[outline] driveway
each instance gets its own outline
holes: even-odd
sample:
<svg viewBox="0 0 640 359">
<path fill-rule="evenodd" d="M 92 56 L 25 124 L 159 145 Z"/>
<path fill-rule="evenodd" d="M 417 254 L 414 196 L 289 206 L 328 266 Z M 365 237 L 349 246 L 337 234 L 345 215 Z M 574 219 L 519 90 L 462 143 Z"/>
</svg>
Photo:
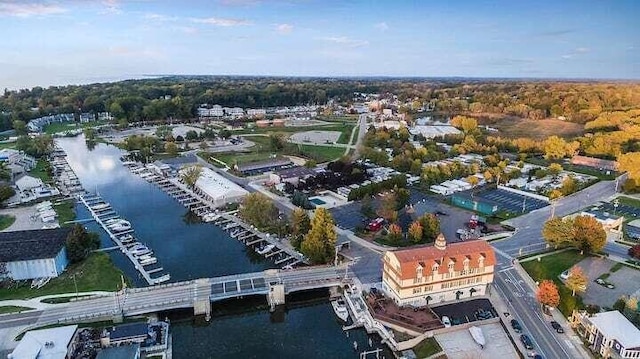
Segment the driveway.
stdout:
<svg viewBox="0 0 640 359">
<path fill-rule="evenodd" d="M 45 224 L 37 215 L 37 210 L 34 204 L 34 206 L 9 208 L 0 210 L 0 215 L 10 215 L 16 218 L 15 222 L 9 227 L 2 232 L 29 230 L 42 229 Z"/>
<path fill-rule="evenodd" d="M 624 266 L 615 272 L 611 272 L 611 269 L 617 262 L 602 258 L 591 257 L 583 260 L 577 264 L 585 273 L 589 279 L 586 292 L 581 295 L 585 304 L 593 304 L 602 307 L 612 307 L 616 300 L 622 296 L 632 294 L 640 288 L 640 271 Z M 615 285 L 615 289 L 609 289 L 594 282 L 599 276 L 607 272 L 611 275 L 605 280 Z"/>
</svg>

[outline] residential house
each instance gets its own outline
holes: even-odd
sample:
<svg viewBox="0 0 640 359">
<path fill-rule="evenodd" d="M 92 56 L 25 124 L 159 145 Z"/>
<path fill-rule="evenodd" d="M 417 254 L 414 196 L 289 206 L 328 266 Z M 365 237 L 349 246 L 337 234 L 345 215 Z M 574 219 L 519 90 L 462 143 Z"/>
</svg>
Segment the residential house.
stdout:
<svg viewBox="0 0 640 359">
<path fill-rule="evenodd" d="M 576 329 L 576 332 L 584 338 L 590 345 L 589 347 L 605 359 L 612 358 L 640 358 L 640 330 L 636 327 L 622 314 L 616 310 L 604 312 L 591 315 L 585 312 L 574 311 L 571 320 Z"/>
</svg>

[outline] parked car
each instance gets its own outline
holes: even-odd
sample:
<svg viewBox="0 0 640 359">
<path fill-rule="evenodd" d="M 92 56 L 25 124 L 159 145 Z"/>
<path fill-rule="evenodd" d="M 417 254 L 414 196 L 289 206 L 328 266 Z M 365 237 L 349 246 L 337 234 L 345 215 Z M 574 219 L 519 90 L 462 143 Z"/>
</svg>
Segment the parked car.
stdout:
<svg viewBox="0 0 640 359">
<path fill-rule="evenodd" d="M 558 333 L 564 333 L 564 331 L 562 327 L 559 323 L 555 321 L 551 321 L 550 323 L 553 329 Z"/>
<path fill-rule="evenodd" d="M 533 343 L 529 336 L 525 334 L 522 334 L 520 337 L 521 342 L 522 342 L 526 349 L 533 349 Z"/>
<path fill-rule="evenodd" d="M 443 325 L 444 323 L 445 328 L 451 327 L 451 322 L 448 316 L 443 316 L 442 319 L 441 318 Z"/>
<path fill-rule="evenodd" d="M 520 324 L 516 319 L 512 319 L 511 321 L 511 325 L 513 329 L 516 333 L 520 333 L 522 332 L 522 328 Z"/>
<path fill-rule="evenodd" d="M 560 274 L 560 278 L 563 280 L 567 280 L 569 276 L 569 271 L 567 270 L 565 271 Z"/>
<path fill-rule="evenodd" d="M 439 210 L 434 213 L 437 215 L 444 216 L 448 216 L 448 213 Z"/>
</svg>

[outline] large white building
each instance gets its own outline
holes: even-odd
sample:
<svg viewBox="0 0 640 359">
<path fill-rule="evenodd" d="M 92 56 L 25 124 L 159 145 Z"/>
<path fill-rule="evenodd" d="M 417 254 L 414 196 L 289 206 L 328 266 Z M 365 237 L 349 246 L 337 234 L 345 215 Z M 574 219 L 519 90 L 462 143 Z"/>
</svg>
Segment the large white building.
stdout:
<svg viewBox="0 0 640 359">
<path fill-rule="evenodd" d="M 601 355 L 604 359 L 613 358 L 640 358 L 640 330 L 633 325 L 626 317 L 616 310 L 591 315 L 585 312 L 574 312 L 572 316 L 572 322 L 575 327 L 577 332 L 590 344 L 590 348 Z"/>
<path fill-rule="evenodd" d="M 231 181 L 225 178 L 219 174 L 208 168 L 202 168 L 202 171 L 198 179 L 195 184 L 195 192 L 204 197 L 218 207 L 228 203 L 237 202 L 241 201 L 244 196 L 248 194 L 248 191 Z"/>
<path fill-rule="evenodd" d="M 437 303 L 457 300 L 474 296 L 484 295 L 488 286 L 492 283 L 494 275 L 495 255 L 492 247 L 483 240 L 478 240 L 448 244 L 441 233 L 433 245 L 385 252 L 383 259 L 383 291 L 398 305 L 424 306 L 430 303 Z"/>
<path fill-rule="evenodd" d="M 10 359 L 64 359 L 72 357 L 75 347 L 78 325 L 71 325 L 60 327 L 29 331 L 25 334 L 16 347 L 8 357 Z"/>
<path fill-rule="evenodd" d="M 65 269 L 68 264 L 68 260 L 66 254 L 65 243 L 71 228 L 59 228 L 57 229 L 34 230 L 24 231 L 0 232 L 0 262 L 6 263 L 6 267 L 9 277 L 15 280 L 27 280 L 39 278 L 56 277 L 60 275 Z"/>
</svg>

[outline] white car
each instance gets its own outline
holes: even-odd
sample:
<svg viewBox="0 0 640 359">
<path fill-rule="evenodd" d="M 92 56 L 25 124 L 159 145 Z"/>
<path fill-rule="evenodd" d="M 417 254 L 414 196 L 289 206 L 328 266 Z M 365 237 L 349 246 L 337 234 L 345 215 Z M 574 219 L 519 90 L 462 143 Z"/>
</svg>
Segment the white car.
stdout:
<svg viewBox="0 0 640 359">
<path fill-rule="evenodd" d="M 445 327 L 446 328 L 451 327 L 451 322 L 448 316 L 443 316 L 441 319 L 443 324 Z"/>
</svg>

